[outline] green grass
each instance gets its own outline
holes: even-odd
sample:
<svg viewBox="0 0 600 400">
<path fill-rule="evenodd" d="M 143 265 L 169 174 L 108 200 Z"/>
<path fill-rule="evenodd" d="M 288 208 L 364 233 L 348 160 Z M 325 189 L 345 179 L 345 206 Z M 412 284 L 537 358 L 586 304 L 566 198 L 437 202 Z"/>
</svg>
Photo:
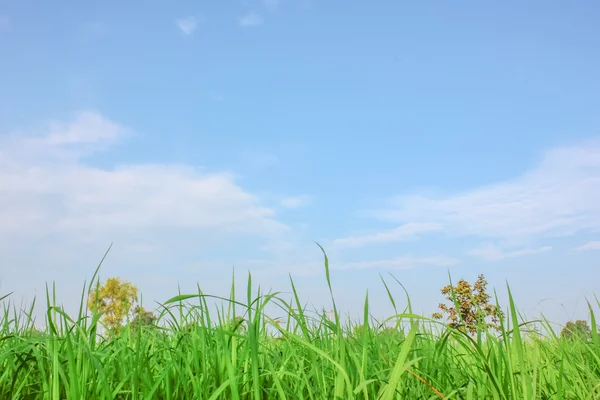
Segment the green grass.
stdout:
<svg viewBox="0 0 600 400">
<path fill-rule="evenodd" d="M 160 328 L 145 330 L 125 328 L 116 336 L 108 338 L 101 335 L 100 315 L 87 311 L 85 305 L 90 286 L 83 292 L 79 314 L 68 316 L 48 293 L 47 328 L 42 332 L 33 330 L 32 309 L 20 312 L 3 297 L 4 311 L 0 316 L 0 399 L 365 399 L 600 399 L 600 340 L 596 333 L 589 342 L 560 339 L 547 321 L 541 321 L 542 333 L 530 334 L 527 322 L 521 321 L 509 290 L 510 304 L 500 332 L 480 332 L 471 336 L 412 313 L 410 305 L 389 318 L 384 327 L 370 319 L 369 298 L 365 296 L 363 321 L 343 324 L 333 297 L 334 317 L 331 321 L 325 313 L 310 312 L 303 307 L 292 279 L 290 300 L 278 293 L 253 294 L 252 279 L 249 275 L 246 299 L 236 299 L 233 284 L 230 297 L 222 299 L 199 292 L 175 296 L 158 308 Z M 285 316 L 279 323 L 264 313 L 266 306 L 280 308 Z M 384 281 L 385 290 L 395 310 L 398 304 Z M 216 310 L 208 304 L 216 298 L 223 306 Z M 325 257 L 326 278 L 331 291 L 329 268 Z M 230 323 L 239 316 L 245 319 L 244 325 Z M 590 306 L 590 316 L 594 332 L 597 326 Z"/>
</svg>

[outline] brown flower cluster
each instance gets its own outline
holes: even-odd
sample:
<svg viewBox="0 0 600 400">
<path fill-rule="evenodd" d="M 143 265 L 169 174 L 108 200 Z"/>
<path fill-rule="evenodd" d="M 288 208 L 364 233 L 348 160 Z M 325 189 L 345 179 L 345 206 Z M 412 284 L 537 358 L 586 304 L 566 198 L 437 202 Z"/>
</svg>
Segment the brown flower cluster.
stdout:
<svg viewBox="0 0 600 400">
<path fill-rule="evenodd" d="M 450 306 L 440 303 L 439 306 L 440 312 L 433 314 L 433 318 L 438 319 L 443 318 L 443 314 L 448 314 L 449 326 L 472 334 L 476 333 L 479 325 L 484 330 L 488 328 L 500 330 L 499 319 L 503 316 L 502 311 L 495 306 L 489 303 L 490 297 L 486 290 L 487 282 L 481 273 L 476 282 L 472 285 L 468 282 L 461 279 L 456 286 L 447 285 L 441 289 L 441 293 L 455 306 Z M 490 321 L 486 322 L 487 317 Z"/>
</svg>

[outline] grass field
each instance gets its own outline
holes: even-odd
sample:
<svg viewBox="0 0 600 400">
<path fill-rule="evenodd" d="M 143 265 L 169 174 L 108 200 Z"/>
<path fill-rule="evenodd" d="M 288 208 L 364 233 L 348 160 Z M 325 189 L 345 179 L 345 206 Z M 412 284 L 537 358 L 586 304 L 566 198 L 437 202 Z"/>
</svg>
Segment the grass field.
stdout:
<svg viewBox="0 0 600 400">
<path fill-rule="evenodd" d="M 4 313 L 0 317 L 0 399 L 359 399 L 600 399 L 600 344 L 592 308 L 590 314 L 593 334 L 591 340 L 568 340 L 558 337 L 548 322 L 540 321 L 541 330 L 531 333 L 530 325 L 520 320 L 510 292 L 508 308 L 499 333 L 480 330 L 476 335 L 469 335 L 412 313 L 409 300 L 401 300 L 409 305 L 401 310 L 387 290 L 389 298 L 396 312 L 383 326 L 370 318 L 368 296 L 364 298 L 364 320 L 355 324 L 342 322 L 335 304 L 332 320 L 326 313 L 310 312 L 304 308 L 291 280 L 292 297 L 287 299 L 277 293 L 252 295 L 252 279 L 248 277 L 248 297 L 237 300 L 233 284 L 230 299 L 217 299 L 201 292 L 173 297 L 158 310 L 160 327 L 142 330 L 127 327 L 110 339 L 100 335 L 99 316 L 86 310 L 86 297 L 91 285 L 84 289 L 79 315 L 71 316 L 55 305 L 51 291 L 48 296 L 47 326 L 43 332 L 34 330 L 30 310 L 19 311 L 4 298 Z M 267 305 L 280 307 L 286 318 L 280 321 L 271 320 L 263 311 Z M 215 311 L 213 300 L 222 301 L 223 306 Z M 330 290 L 329 270 L 326 264 L 326 275 Z"/>
</svg>

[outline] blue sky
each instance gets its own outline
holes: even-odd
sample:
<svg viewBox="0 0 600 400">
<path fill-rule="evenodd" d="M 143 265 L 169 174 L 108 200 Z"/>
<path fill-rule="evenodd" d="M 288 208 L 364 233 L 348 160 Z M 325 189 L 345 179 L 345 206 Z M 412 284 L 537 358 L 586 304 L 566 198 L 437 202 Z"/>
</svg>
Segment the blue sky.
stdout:
<svg viewBox="0 0 600 400">
<path fill-rule="evenodd" d="M 288 291 L 287 273 L 296 277 L 302 296 L 318 307 L 329 307 L 317 240 L 330 254 L 336 296 L 342 308 L 359 314 L 366 289 L 380 315 L 390 312 L 378 275 L 391 272 L 407 287 L 418 310 L 430 314 L 442 299 L 439 290 L 451 276 L 472 281 L 482 272 L 503 299 L 508 280 L 523 312 L 532 316 L 542 312 L 558 322 L 586 316 L 584 299 L 598 293 L 600 250 L 600 35 L 598 2 L 507 2 L 492 5 L 479 2 L 352 2 L 309 0 L 281 0 L 210 2 L 100 2 L 93 5 L 70 1 L 55 3 L 4 0 L 0 2 L 0 234 L 1 292 L 14 291 L 18 299 L 42 295 L 45 282 L 56 280 L 60 299 L 70 305 L 110 243 L 115 243 L 101 276 L 118 275 L 139 285 L 147 302 L 165 300 L 178 289 L 193 290 L 197 281 L 210 292 L 226 294 L 233 266 L 241 280 L 248 269 L 264 286 Z"/>
</svg>

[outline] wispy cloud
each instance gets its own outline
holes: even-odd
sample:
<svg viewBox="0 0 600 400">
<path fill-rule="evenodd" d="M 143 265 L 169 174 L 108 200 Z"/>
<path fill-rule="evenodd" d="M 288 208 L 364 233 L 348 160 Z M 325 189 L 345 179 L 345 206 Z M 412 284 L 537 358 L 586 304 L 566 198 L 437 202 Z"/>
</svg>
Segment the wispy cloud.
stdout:
<svg viewBox="0 0 600 400">
<path fill-rule="evenodd" d="M 284 198 L 281 202 L 281 205 L 286 208 L 293 209 L 302 207 L 307 205 L 310 204 L 311 200 L 312 200 L 311 196 L 305 195 L 301 195 L 303 196 L 292 196 Z"/>
<path fill-rule="evenodd" d="M 374 268 L 393 269 L 408 269 L 416 267 L 431 266 L 451 266 L 456 264 L 460 261 L 457 259 L 444 256 L 432 256 L 430 257 L 401 257 L 383 260 L 353 262 L 336 265 L 332 265 L 332 269 L 339 269 L 343 270 L 350 269 L 370 269 Z"/>
<path fill-rule="evenodd" d="M 347 237 L 334 240 L 333 244 L 340 247 L 357 247 L 369 244 L 382 243 L 380 244 L 400 241 L 416 237 L 421 234 L 434 232 L 442 230 L 443 228 L 442 224 L 433 223 L 407 223 L 390 230 L 374 234 L 368 235 Z"/>
<path fill-rule="evenodd" d="M 479 258 L 485 261 L 497 261 L 505 259 L 538 254 L 552 251 L 552 247 L 547 246 L 536 248 L 528 248 L 509 251 L 505 251 L 491 244 L 487 244 L 480 247 L 469 251 L 468 253 L 472 256 Z"/>
<path fill-rule="evenodd" d="M 97 113 L 84 111 L 69 123 L 54 123 L 49 125 L 44 135 L 20 135 L 0 136 L 0 226 L 0 237 L 9 237 L 15 233 L 32 234 L 76 234 L 84 232 L 106 233 L 127 231 L 131 233 L 159 229 L 172 234 L 173 230 L 219 232 L 231 234 L 271 234 L 284 231 L 288 228 L 274 219 L 274 211 L 260 204 L 260 199 L 238 186 L 230 173 L 204 173 L 186 165 L 146 164 L 115 165 L 111 168 L 92 167 L 86 161 L 87 156 L 99 151 L 105 151 L 128 134 L 129 130 Z"/>
<path fill-rule="evenodd" d="M 118 139 L 123 137 L 129 130 L 105 118 L 97 113 L 87 111 L 79 113 L 75 119 L 69 123 L 60 123 L 54 122 L 49 124 L 48 135 L 37 138 L 37 142 L 41 145 L 53 146 L 56 149 L 64 145 L 103 144 L 110 144 L 115 143 Z M 80 148 L 75 150 L 83 150 Z"/>
<path fill-rule="evenodd" d="M 401 195 L 391 200 L 389 207 L 371 212 L 374 216 L 385 221 L 406 222 L 433 221 L 444 225 L 446 231 L 458 235 L 470 235 L 511 240 L 526 240 L 541 236 L 568 236 L 584 231 L 600 231 L 600 140 L 591 140 L 575 145 L 556 148 L 546 152 L 538 165 L 518 178 L 473 189 L 465 192 L 436 197 L 417 195 Z"/>
<path fill-rule="evenodd" d="M 183 34 L 188 35 L 188 36 L 193 34 L 196 30 L 198 26 L 198 21 L 196 17 L 191 16 L 189 17 L 188 17 L 176 20 L 176 24 L 177 26 Z"/>
<path fill-rule="evenodd" d="M 577 247 L 577 250 L 583 251 L 588 250 L 600 250 L 600 241 L 592 241 L 590 242 L 589 242 L 584 245 Z"/>
<path fill-rule="evenodd" d="M 261 25 L 264 21 L 264 19 L 258 14 L 254 12 L 250 12 L 244 15 L 245 16 L 240 17 L 238 22 L 241 27 L 253 27 Z"/>
</svg>

